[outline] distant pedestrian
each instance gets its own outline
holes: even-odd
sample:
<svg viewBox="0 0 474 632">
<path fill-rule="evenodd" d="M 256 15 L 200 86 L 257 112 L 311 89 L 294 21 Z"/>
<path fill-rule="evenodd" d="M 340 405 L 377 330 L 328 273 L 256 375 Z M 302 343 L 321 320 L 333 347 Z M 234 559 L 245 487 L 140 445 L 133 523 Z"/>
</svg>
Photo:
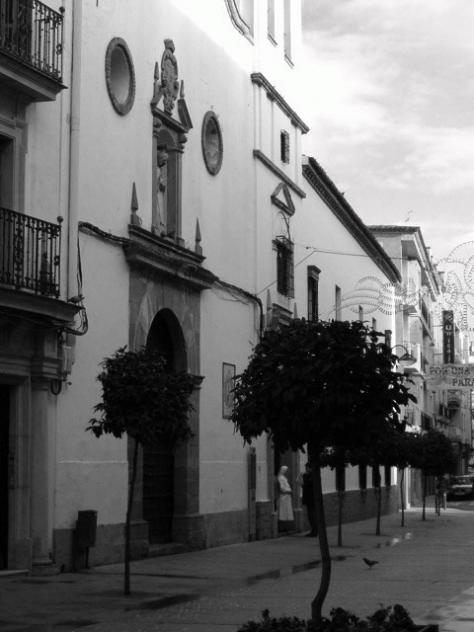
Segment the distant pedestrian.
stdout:
<svg viewBox="0 0 474 632">
<path fill-rule="evenodd" d="M 278 513 L 279 531 L 287 531 L 293 528 L 294 517 L 292 503 L 292 490 L 287 478 L 286 473 L 288 470 L 288 466 L 282 466 L 279 470 L 277 478 L 279 495 L 278 493 Z"/>
<path fill-rule="evenodd" d="M 301 475 L 300 480 L 302 487 L 302 504 L 305 506 L 310 527 L 310 531 L 306 535 L 309 537 L 317 537 L 318 533 L 316 522 L 315 508 L 311 466 L 309 462 L 305 466 L 305 472 Z"/>
</svg>

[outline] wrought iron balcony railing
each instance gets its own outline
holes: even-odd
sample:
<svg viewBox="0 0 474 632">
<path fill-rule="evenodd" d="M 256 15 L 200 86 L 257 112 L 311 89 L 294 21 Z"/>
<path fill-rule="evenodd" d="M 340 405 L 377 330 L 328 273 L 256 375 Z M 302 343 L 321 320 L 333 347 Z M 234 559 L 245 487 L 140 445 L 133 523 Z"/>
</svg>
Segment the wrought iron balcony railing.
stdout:
<svg viewBox="0 0 474 632">
<path fill-rule="evenodd" d="M 29 291 L 40 295 L 59 298 L 60 289 L 60 261 L 61 225 L 52 223 L 35 218 L 0 207 L 0 285 L 8 286 L 15 289 Z"/>
<path fill-rule="evenodd" d="M 0 51 L 10 56 L 60 82 L 62 77 L 63 27 L 63 15 L 53 10 L 38 0 L 0 0 Z"/>
</svg>

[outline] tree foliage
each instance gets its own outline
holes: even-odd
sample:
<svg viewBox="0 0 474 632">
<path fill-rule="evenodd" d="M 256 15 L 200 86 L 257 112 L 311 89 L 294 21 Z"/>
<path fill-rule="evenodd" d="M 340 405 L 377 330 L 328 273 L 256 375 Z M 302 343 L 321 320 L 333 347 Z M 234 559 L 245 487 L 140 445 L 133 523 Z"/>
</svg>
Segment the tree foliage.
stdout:
<svg viewBox="0 0 474 632">
<path fill-rule="evenodd" d="M 109 433 L 118 438 L 126 433 L 140 444 L 158 444 L 162 439 L 173 444 L 191 437 L 191 432 L 187 421 L 191 406 L 189 397 L 193 389 L 193 377 L 186 373 L 172 373 L 168 371 L 163 357 L 156 351 L 144 349 L 137 351 L 127 351 L 125 347 L 120 349 L 101 363 L 102 369 L 97 378 L 102 387 L 102 401 L 94 407 L 94 412 L 99 413 L 99 417 L 90 419 L 88 429 L 97 437 Z"/>
<path fill-rule="evenodd" d="M 144 348 L 138 351 L 128 351 L 123 347 L 101 363 L 102 369 L 97 378 L 102 387 L 102 401 L 95 406 L 94 411 L 100 415 L 91 419 L 87 428 L 97 437 L 108 434 L 120 439 L 124 433 L 134 440 L 130 471 L 125 528 L 125 548 L 124 591 L 125 595 L 130 595 L 131 520 L 134 490 L 137 473 L 138 453 L 139 445 L 157 445 L 163 441 L 168 445 L 174 445 L 189 438 L 192 434 L 188 422 L 188 414 L 192 408 L 189 398 L 193 389 L 193 377 L 185 373 L 171 373 L 167 368 L 165 360 L 158 352 Z"/>
<path fill-rule="evenodd" d="M 404 384 L 404 375 L 393 371 L 396 358 L 385 344 L 378 341 L 379 335 L 359 321 L 308 322 L 304 320 L 295 320 L 278 330 L 267 331 L 255 349 L 247 368 L 236 380 L 233 422 L 247 443 L 266 431 L 279 451 L 304 449 L 307 443 L 319 453 L 327 446 L 344 446 L 348 449 L 368 443 L 383 432 L 387 424 L 398 427 L 400 407 L 413 398 Z"/>
<path fill-rule="evenodd" d="M 342 453 L 372 443 L 390 427 L 403 428 L 399 419 L 400 407 L 413 398 L 404 383 L 404 376 L 394 371 L 397 358 L 386 344 L 378 340 L 383 335 L 369 328 L 362 322 L 317 321 L 293 320 L 289 325 L 265 333 L 256 347 L 244 372 L 237 377 L 234 390 L 235 402 L 232 418 L 236 428 L 248 444 L 255 438 L 267 432 L 278 452 L 304 450 L 308 446 L 315 500 L 315 509 L 322 563 L 321 585 L 312 603 L 312 617 L 317 622 L 321 621 L 322 606 L 330 583 L 331 563 L 324 512 L 320 469 L 327 455 L 327 447 Z"/>
<path fill-rule="evenodd" d="M 411 465 L 422 470 L 425 475 L 438 476 L 456 472 L 457 458 L 452 446 L 450 439 L 446 435 L 439 431 L 434 429 L 430 429 L 425 433 L 414 438 L 411 459 Z"/>
</svg>

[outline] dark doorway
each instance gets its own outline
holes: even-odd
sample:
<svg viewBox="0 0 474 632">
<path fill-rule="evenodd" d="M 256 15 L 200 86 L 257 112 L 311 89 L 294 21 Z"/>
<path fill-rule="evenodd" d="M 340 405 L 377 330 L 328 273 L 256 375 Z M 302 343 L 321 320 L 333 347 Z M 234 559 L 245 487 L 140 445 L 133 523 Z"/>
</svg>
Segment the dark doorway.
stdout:
<svg viewBox="0 0 474 632">
<path fill-rule="evenodd" d="M 175 462 L 173 447 L 169 444 L 164 442 L 158 446 L 144 446 L 143 455 L 143 517 L 149 524 L 149 540 L 151 544 L 163 543 L 172 541 L 172 523 L 173 519 L 175 486 L 174 473 Z M 178 321 L 171 311 L 166 309 L 159 312 L 154 319 L 148 335 L 147 347 L 159 352 L 163 355 L 167 362 L 167 369 L 171 372 L 182 370 L 186 368 L 183 336 Z"/>
<path fill-rule="evenodd" d="M 8 568 L 8 523 L 9 519 L 8 484 L 9 460 L 9 443 L 10 391 L 9 387 L 0 384 L 0 569 L 4 569 Z"/>
</svg>

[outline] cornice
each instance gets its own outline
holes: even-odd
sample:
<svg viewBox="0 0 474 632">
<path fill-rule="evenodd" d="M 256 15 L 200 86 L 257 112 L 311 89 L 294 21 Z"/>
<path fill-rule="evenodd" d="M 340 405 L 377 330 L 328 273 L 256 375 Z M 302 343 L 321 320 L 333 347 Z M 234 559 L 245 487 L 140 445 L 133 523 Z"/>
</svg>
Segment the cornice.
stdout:
<svg viewBox="0 0 474 632">
<path fill-rule="evenodd" d="M 253 152 L 254 157 L 259 160 L 271 171 L 276 175 L 292 189 L 300 198 L 306 198 L 306 193 L 290 178 L 269 158 L 260 150 L 255 149 Z"/>
<path fill-rule="evenodd" d="M 365 251 L 374 261 L 385 275 L 394 283 L 401 282 L 400 272 L 382 247 L 373 236 L 370 231 L 355 212 L 339 190 L 314 158 L 309 158 L 307 164 L 303 165 L 303 175 L 311 186 Z"/>
<path fill-rule="evenodd" d="M 251 81 L 256 85 L 263 88 L 266 92 L 268 98 L 272 101 L 274 101 L 287 116 L 295 127 L 299 128 L 302 133 L 305 134 L 309 131 L 309 128 L 287 102 L 283 97 L 261 72 L 251 73 Z"/>
<path fill-rule="evenodd" d="M 137 226 L 129 225 L 129 232 L 130 238 L 124 245 L 125 256 L 130 265 L 141 267 L 178 279 L 200 291 L 211 287 L 218 278 L 212 273 L 201 266 L 204 257 L 186 249 L 166 239 L 153 234 Z"/>
</svg>

